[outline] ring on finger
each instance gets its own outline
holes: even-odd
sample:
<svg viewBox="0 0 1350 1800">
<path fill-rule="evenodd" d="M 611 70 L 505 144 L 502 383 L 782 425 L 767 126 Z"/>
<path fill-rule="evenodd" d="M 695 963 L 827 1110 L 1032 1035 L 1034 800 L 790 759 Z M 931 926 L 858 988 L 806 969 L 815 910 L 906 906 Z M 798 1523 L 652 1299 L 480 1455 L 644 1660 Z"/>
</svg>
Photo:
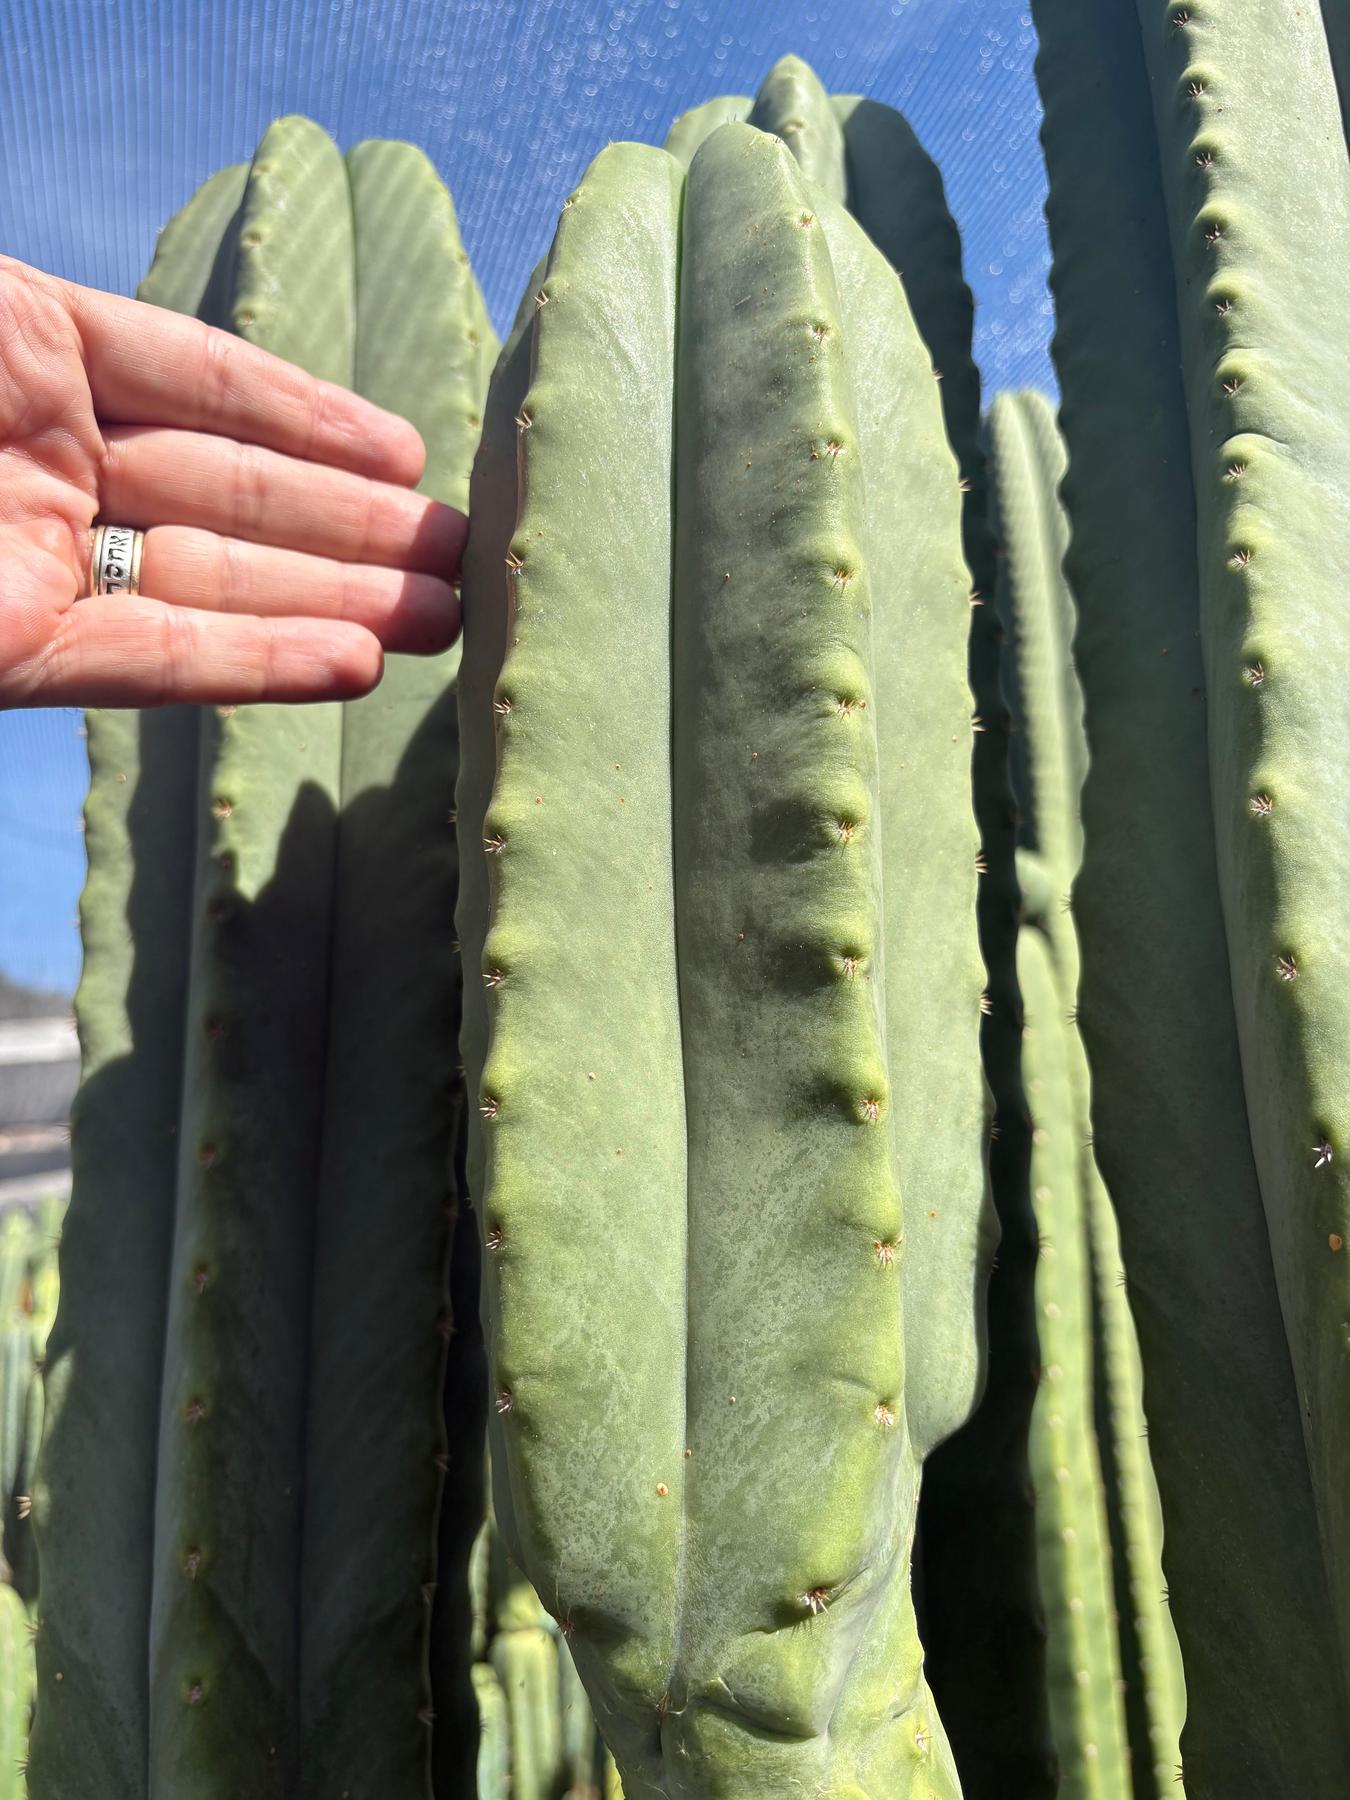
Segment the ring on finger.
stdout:
<svg viewBox="0 0 1350 1800">
<path fill-rule="evenodd" d="M 104 524 L 94 530 L 89 569 L 89 596 L 124 595 L 139 595 L 141 566 L 145 535 L 143 531 L 120 525 Z"/>
</svg>

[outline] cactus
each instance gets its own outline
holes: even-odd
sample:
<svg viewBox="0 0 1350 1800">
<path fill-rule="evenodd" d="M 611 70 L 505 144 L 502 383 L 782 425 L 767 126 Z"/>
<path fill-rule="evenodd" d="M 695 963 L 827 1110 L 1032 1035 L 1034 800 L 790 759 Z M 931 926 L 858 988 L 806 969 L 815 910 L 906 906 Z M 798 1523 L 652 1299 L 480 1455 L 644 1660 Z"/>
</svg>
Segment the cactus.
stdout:
<svg viewBox="0 0 1350 1800">
<path fill-rule="evenodd" d="M 603 151 L 564 210 L 543 283 L 490 391 L 465 580 L 459 928 L 466 958 L 465 1057 L 476 1099 L 467 1164 L 485 1235 L 496 1513 L 510 1549 L 565 1629 L 630 1797 L 753 1780 L 756 1792 L 828 1780 L 840 1794 L 955 1793 L 955 1777 L 924 1689 L 907 1581 L 917 1475 L 897 1278 L 902 1261 L 929 1257 L 924 1221 L 942 1199 L 981 1217 L 983 1099 L 975 1051 L 981 976 L 973 929 L 976 835 L 967 786 L 966 586 L 958 483 L 927 358 L 893 275 L 858 230 L 767 133 L 729 123 L 701 144 L 690 165 L 635 145 Z M 928 1125 L 947 1180 L 913 1192 L 903 1246 L 892 1125 L 921 1107 L 938 1057 L 950 1103 Z M 964 914 L 949 1003 L 918 1043 L 902 1012 L 926 996 L 914 946 Z M 908 906 L 910 875 L 931 861 L 946 872 L 940 911 Z M 928 1362 L 913 1367 L 916 1417 L 938 1416 Z M 625 620 L 622 668 L 606 660 L 616 616 Z M 592 556 L 600 506 L 607 556 Z M 927 644 L 918 683 L 909 641 Z"/>
<path fill-rule="evenodd" d="M 34 1688 L 34 1671 L 31 1620 L 20 1596 L 12 1587 L 0 1583 L 0 1800 L 27 1800 L 26 1767 Z"/>
<path fill-rule="evenodd" d="M 511 1559 L 489 1513 L 475 1543 L 469 1571 L 474 1613 L 472 1684 L 478 1698 L 480 1729 L 476 1791 L 480 1800 L 499 1800 L 506 1794 L 525 1800 L 600 1800 L 605 1755 L 587 1696 L 570 1654 L 567 1638 Z"/>
<path fill-rule="evenodd" d="M 1071 653 L 1076 611 L 1062 568 L 1069 532 L 1057 493 L 1067 463 L 1050 404 L 1029 392 L 997 396 L 988 419 L 995 533 L 1000 547 L 999 613 L 1008 633 L 1024 839 L 1017 861 L 1026 923 L 1019 936 L 1019 974 L 1025 1009 L 1024 1059 L 1028 1102 L 1033 1117 L 1032 1188 L 1041 1243 L 1035 1287 L 1042 1381 L 1032 1422 L 1030 1446 L 1039 1522 L 1037 1558 L 1049 1635 L 1051 1707 L 1063 1792 L 1167 1795 L 1173 1791 L 1184 1697 L 1180 1657 L 1163 1593 L 1158 1497 L 1142 1442 L 1148 1432 L 1139 1391 L 1137 1342 L 1123 1279 L 1114 1207 L 1096 1165 L 1091 1136 L 1090 1075 L 1074 1018 L 1079 984 L 1079 951 L 1070 895 L 1081 858 L 1080 794 L 1088 762 L 1081 689 Z M 1109 1492 L 1114 1532 L 1109 1542 L 1104 1497 Z"/>
<path fill-rule="evenodd" d="M 7 1255 L 5 1289 L 10 1308 L 4 1323 L 3 1375 L 5 1408 L 0 1445 L 0 1464 L 3 1468 L 3 1551 L 7 1578 L 27 1605 L 37 1599 L 38 1575 L 31 1528 L 31 1495 L 33 1468 L 42 1431 L 43 1405 L 42 1371 L 56 1302 L 56 1253 L 65 1206 L 64 1195 L 53 1195 L 41 1201 L 35 1214 L 16 1208 L 4 1220 Z"/>
<path fill-rule="evenodd" d="M 353 704 L 91 716 L 85 971 L 77 1007 L 86 1071 L 74 1122 L 75 1189 L 62 1248 L 62 1300 L 46 1372 L 50 1416 L 36 1496 L 43 1578 L 33 1795 L 131 1794 L 203 1779 L 255 1795 L 332 1792 L 338 1779 L 394 1796 L 427 1792 L 431 1713 L 427 1666 L 438 1485 L 451 1458 L 439 1409 L 454 1103 L 456 960 L 441 930 L 454 898 L 455 653 L 390 667 L 378 693 Z M 369 142 L 344 157 L 309 120 L 272 125 L 250 167 L 215 176 L 164 234 L 142 297 L 199 314 L 410 416 L 428 442 L 427 491 L 463 504 L 490 335 L 443 186 L 411 146 Z M 445 1712 L 469 1769 L 475 1732 L 468 1684 Z"/>
<path fill-rule="evenodd" d="M 1305 1439 L 1344 1671 L 1350 1675 L 1350 1435 L 1343 1427 L 1350 1391 L 1344 1332 L 1350 1293 L 1350 1115 L 1343 1076 L 1350 1054 L 1350 933 L 1344 906 L 1350 835 L 1335 824 L 1343 815 L 1338 669 L 1350 647 L 1342 606 L 1350 528 L 1350 486 L 1344 474 L 1350 427 L 1350 381 L 1340 349 L 1343 269 L 1350 251 L 1350 175 L 1325 29 L 1318 9 L 1235 0 L 1221 9 L 1139 8 L 1171 238 L 1196 505 L 1200 633 L 1207 684 L 1216 847 L 1251 1134 L 1295 1380 L 1304 1403 Z M 1280 157 L 1266 153 L 1271 116 L 1281 120 Z"/>
<path fill-rule="evenodd" d="M 1317 1165 L 1311 1116 L 1303 1169 L 1286 1132 L 1272 1169 L 1271 1119 L 1296 1096 L 1313 1108 L 1316 1069 L 1289 1034 L 1306 1006 L 1321 1007 L 1329 963 L 1315 955 L 1309 984 L 1281 982 L 1252 939 L 1271 929 L 1276 846 L 1252 800 L 1267 790 L 1247 733 L 1315 700 L 1318 671 L 1336 660 L 1323 640 L 1295 676 L 1285 660 L 1303 628 L 1290 619 L 1266 646 L 1252 624 L 1282 547 L 1256 571 L 1223 541 L 1225 508 L 1265 497 L 1273 453 L 1231 435 L 1250 426 L 1314 452 L 1278 415 L 1281 386 L 1256 363 L 1318 296 L 1316 277 L 1276 315 L 1249 288 L 1282 264 L 1271 244 L 1289 208 L 1243 186 L 1285 177 L 1249 112 L 1252 75 L 1239 54 L 1259 57 L 1273 82 L 1293 82 L 1325 145 L 1334 95 L 1311 15 L 1278 8 L 1158 7 L 1037 0 L 1059 366 L 1069 463 L 1064 491 L 1072 528 L 1068 571 L 1080 609 L 1076 645 L 1092 762 L 1083 797 L 1084 863 L 1075 898 L 1083 951 L 1081 1024 L 1093 1071 L 1093 1144 L 1115 1205 L 1139 1337 L 1150 1438 L 1165 1522 L 1163 1560 L 1187 1677 L 1184 1780 L 1193 1800 L 1251 1791 L 1331 1796 L 1350 1785 L 1333 1602 L 1346 1588 L 1323 1569 L 1313 1491 L 1320 1486 L 1326 1526 L 1341 1508 L 1300 1444 L 1300 1391 L 1315 1422 L 1336 1405 L 1311 1379 L 1293 1308 L 1282 1317 L 1300 1283 L 1279 1220 L 1308 1219 L 1302 1265 L 1311 1279 L 1336 1282 L 1337 1256 L 1310 1225 L 1345 1174 Z M 1288 250 L 1320 268 L 1334 249 L 1306 241 L 1301 213 Z M 1319 208 L 1345 184 L 1343 152 L 1316 193 Z M 1333 380 L 1307 374 L 1326 420 Z M 1185 203 L 1209 209 L 1184 244 Z M 1314 829 L 1299 800 L 1284 829 Z M 1314 1435 L 1333 1455 L 1344 1434 L 1319 1427 Z M 1191 144 L 1189 135 L 1218 103 L 1212 130 Z M 1276 668 L 1292 677 L 1268 713 Z M 1333 868 L 1335 841 L 1320 833 L 1318 854 Z M 1312 596 L 1315 586 L 1286 577 L 1288 595 Z M 1258 860 L 1234 888 L 1240 853 Z M 1317 905 L 1319 871 L 1298 905 Z M 1313 155 L 1300 125 L 1296 155 Z"/>
<path fill-rule="evenodd" d="M 1050 1715 L 1064 1800 L 1128 1800 L 1131 1793 L 1105 1501 L 1094 1433 L 1091 1298 L 1074 1099 L 1062 1005 L 1049 941 L 1033 927 L 1024 927 L 1019 942 L 1018 970 L 1024 1008 L 1024 1080 L 1034 1123 L 1031 1176 L 1041 1240 L 1035 1286 L 1042 1378 L 1030 1432 L 1030 1462 L 1036 1497 L 1038 1575 L 1047 1624 L 1047 1674 Z"/>
<path fill-rule="evenodd" d="M 51 1274 L 0 1226 L 0 1461 L 12 1588 L 0 1593 L 0 1798 L 24 1754 L 35 1676 L 20 1630 L 34 1585 L 27 1468 L 41 1562 L 33 1800 L 192 1792 L 552 1800 L 826 1793 L 844 1800 L 1205 1800 L 1350 1792 L 1350 1442 L 1341 1426 L 1350 1149 L 1337 1078 L 1347 1059 L 1334 622 L 1347 531 L 1335 279 L 1350 229 L 1350 169 L 1332 65 L 1345 77 L 1345 7 L 1250 0 L 1037 0 L 1065 444 L 1040 396 L 1001 396 L 983 428 L 959 241 L 935 167 L 902 117 L 783 58 L 754 95 L 712 98 L 674 123 L 665 148 L 611 144 L 571 194 L 500 359 L 444 187 L 410 145 L 336 146 L 309 120 L 279 120 L 250 162 L 214 175 L 164 233 L 142 297 L 222 324 L 415 420 L 428 443 L 427 489 L 472 510 L 462 653 L 391 664 L 379 693 L 354 704 L 91 715 L 80 1089 L 59 1313 L 44 1354 Z M 1269 113 L 1288 121 L 1285 156 L 1268 154 Z"/>
<path fill-rule="evenodd" d="M 32 1374 L 32 1338 L 22 1306 L 33 1229 L 28 1211 L 19 1207 L 0 1216 L 0 1496 L 6 1521 L 15 1492 L 24 1435 L 26 1397 Z"/>
<path fill-rule="evenodd" d="M 962 274 L 960 241 L 938 170 L 901 114 L 861 96 L 829 96 L 809 66 L 789 55 L 772 68 L 753 103 L 730 95 L 677 119 L 666 144 L 686 165 L 700 142 L 727 116 L 742 117 L 778 136 L 848 207 L 901 278 L 915 324 L 930 357 L 964 493 L 963 540 L 972 581 L 969 674 L 977 711 L 973 774 L 980 839 L 980 939 L 989 974 L 981 1041 L 996 1117 L 990 1159 L 999 1223 L 947 1204 L 930 1223 L 944 1239 L 933 1256 L 909 1261 L 903 1274 L 909 1367 L 930 1384 L 941 1369 L 948 1383 L 929 1438 L 936 1445 L 969 1413 L 984 1380 L 988 1384 L 977 1417 L 939 1450 L 926 1467 L 920 1504 L 921 1610 L 928 1673 L 964 1774 L 994 1790 L 1049 1794 L 1053 1779 L 1044 1692 L 1044 1657 L 1034 1581 L 1034 1518 L 1027 1503 L 1027 1434 L 1037 1381 L 1032 1289 L 1036 1233 L 1027 1181 L 1029 1146 L 1019 1071 L 1020 1025 L 1015 966 L 1017 900 L 1013 866 L 1015 819 L 1006 773 L 1008 714 L 1000 686 L 999 624 L 987 602 L 995 582 L 980 415 L 980 384 L 971 349 L 973 302 Z M 997 1348 L 985 1370 L 979 1333 L 971 1335 L 972 1270 L 983 1268 L 998 1232 L 1002 1240 L 988 1295 L 989 1340 Z"/>
</svg>

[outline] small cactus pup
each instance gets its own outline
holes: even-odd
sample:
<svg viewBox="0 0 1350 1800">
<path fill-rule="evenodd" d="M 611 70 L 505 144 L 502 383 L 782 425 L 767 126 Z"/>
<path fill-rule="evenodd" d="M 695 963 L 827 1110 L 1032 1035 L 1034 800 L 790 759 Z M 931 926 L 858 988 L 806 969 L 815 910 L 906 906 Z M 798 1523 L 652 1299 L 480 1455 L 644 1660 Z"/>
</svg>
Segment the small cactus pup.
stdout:
<svg viewBox="0 0 1350 1800">
<path fill-rule="evenodd" d="M 1083 791 L 1084 863 L 1073 894 L 1082 950 L 1080 1027 L 1091 1065 L 1093 1149 L 1114 1206 L 1140 1353 L 1151 1459 L 1162 1506 L 1164 1573 L 1186 1673 L 1180 1771 L 1191 1800 L 1223 1800 L 1237 1792 L 1331 1796 L 1350 1791 L 1350 1742 L 1333 1614 L 1346 1585 L 1328 1578 L 1301 1424 L 1305 1391 L 1324 1452 L 1343 1442 L 1338 1408 L 1301 1364 L 1268 1228 L 1272 1205 L 1290 1222 L 1320 1193 L 1315 1131 L 1307 1133 L 1306 1167 L 1287 1161 L 1300 1200 L 1261 1179 L 1261 1132 L 1311 1068 L 1285 1030 L 1304 1002 L 1275 970 L 1263 1007 L 1282 1015 L 1248 1042 L 1265 965 L 1247 958 L 1261 903 L 1272 903 L 1258 835 L 1275 817 L 1247 810 L 1256 795 L 1282 796 L 1249 760 L 1259 733 L 1292 715 L 1263 708 L 1279 662 L 1247 611 L 1255 564 L 1229 569 L 1215 519 L 1253 489 L 1233 407 L 1286 405 L 1283 370 L 1308 395 L 1297 430 L 1332 431 L 1345 410 L 1331 402 L 1344 373 L 1305 359 L 1335 341 L 1340 300 L 1326 289 L 1333 248 L 1305 234 L 1345 177 L 1338 122 L 1332 127 L 1315 15 L 1294 9 L 1035 0 L 1062 424 L 1069 456 L 1063 491 L 1072 531 L 1066 567 L 1079 614 L 1074 646 L 1092 762 Z M 1318 746 L 1310 761 L 1334 782 L 1334 698 L 1305 710 L 1336 658 L 1319 549 L 1260 615 L 1302 659 L 1280 705 L 1299 704 L 1303 724 L 1281 741 Z M 1344 498 L 1339 478 L 1306 486 L 1316 468 L 1337 469 L 1283 418 L 1258 410 L 1265 469 L 1301 488 L 1278 507 L 1302 546 L 1309 505 Z M 1189 244 L 1181 220 L 1220 181 L 1265 182 L 1261 195 L 1233 190 L 1229 235 Z M 1318 855 L 1326 858 L 1297 903 L 1329 931 L 1344 909 L 1320 894 L 1336 852 L 1324 795 Z M 1263 124 L 1288 106 L 1301 120 L 1290 148 L 1306 178 L 1267 154 Z M 1270 287 L 1233 263 L 1240 212 L 1243 246 L 1282 281 L 1298 262 L 1300 291 Z M 1310 1275 L 1336 1282 L 1337 1253 L 1307 1234 Z M 1226 366 L 1231 344 L 1262 360 L 1263 385 Z M 1190 142 L 1201 122 L 1225 142 Z M 1310 211 L 1289 206 L 1306 187 Z"/>
<path fill-rule="evenodd" d="M 377 693 L 351 705 L 92 714 L 84 973 L 77 1006 L 86 1070 L 73 1125 L 74 1190 L 62 1248 L 60 1310 L 47 1356 L 47 1426 L 34 1500 L 42 1563 L 38 1710 L 29 1783 L 35 1800 L 183 1790 L 203 1778 L 257 1800 L 365 1789 L 398 1800 L 424 1800 L 430 1789 L 429 1629 L 438 1580 L 435 1516 L 443 1476 L 477 1459 L 478 1409 L 464 1425 L 476 1443 L 462 1460 L 441 1410 L 455 1093 L 458 964 L 445 925 L 454 907 L 455 652 L 425 661 L 393 659 Z M 311 120 L 288 118 L 271 125 L 249 167 L 213 176 L 165 232 L 141 296 L 200 316 L 411 417 L 428 445 L 424 490 L 463 506 L 492 341 L 446 191 L 420 151 L 380 141 L 343 154 Z M 461 1737 L 457 1768 L 473 1770 L 477 1719 L 466 1668 L 462 1694 L 449 1694 L 442 1731 Z"/>
<path fill-rule="evenodd" d="M 668 153 L 628 144 L 604 150 L 564 208 L 546 269 L 494 376 L 472 498 L 461 688 L 461 937 L 467 964 L 464 1054 L 474 1100 L 467 1170 L 483 1235 L 495 1510 L 506 1544 L 563 1629 L 630 1798 L 705 1794 L 957 1795 L 957 1777 L 924 1682 L 909 1586 L 919 1455 L 907 1408 L 940 1391 L 941 1372 L 906 1360 L 904 1263 L 930 1254 L 924 1220 L 954 1188 L 967 1218 L 984 1207 L 984 1104 L 977 1049 L 983 974 L 977 946 L 961 495 L 930 364 L 893 271 L 773 135 L 730 122 L 702 142 L 687 171 Z M 951 1001 L 924 1040 L 889 1023 L 924 991 L 919 947 L 956 915 Z M 952 1101 L 932 1114 L 944 1184 L 902 1195 L 900 1122 L 939 1087 Z M 927 796 L 923 819 L 898 800 L 904 784 Z"/>
</svg>

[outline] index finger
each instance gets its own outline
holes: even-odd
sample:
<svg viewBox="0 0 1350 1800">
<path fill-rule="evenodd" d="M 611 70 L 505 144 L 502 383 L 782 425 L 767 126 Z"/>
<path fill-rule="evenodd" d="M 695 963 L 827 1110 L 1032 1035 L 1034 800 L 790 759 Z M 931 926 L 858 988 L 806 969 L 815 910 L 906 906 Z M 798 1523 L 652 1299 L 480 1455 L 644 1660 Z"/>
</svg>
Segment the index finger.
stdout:
<svg viewBox="0 0 1350 1800">
<path fill-rule="evenodd" d="M 303 370 L 225 331 L 147 303 L 86 289 L 71 288 L 75 318 L 85 350 L 87 374 L 97 416 L 108 423 L 170 425 L 216 433 L 374 478 L 410 486 L 420 478 L 425 462 L 425 446 L 412 424 L 333 383 L 309 376 Z"/>
</svg>

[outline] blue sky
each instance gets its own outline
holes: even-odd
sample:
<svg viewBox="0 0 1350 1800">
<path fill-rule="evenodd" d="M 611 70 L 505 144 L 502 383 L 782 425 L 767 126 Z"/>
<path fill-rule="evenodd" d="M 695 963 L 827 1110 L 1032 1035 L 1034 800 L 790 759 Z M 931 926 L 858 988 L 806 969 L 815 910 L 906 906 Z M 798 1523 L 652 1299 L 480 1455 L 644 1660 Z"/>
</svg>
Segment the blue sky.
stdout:
<svg viewBox="0 0 1350 1800">
<path fill-rule="evenodd" d="M 863 92 L 903 110 L 943 168 L 977 303 L 977 352 L 988 388 L 1053 385 L 1047 349 L 1051 323 L 1031 25 L 1027 0 L 632 0 L 623 5 L 550 0 L 0 0 L 0 249 L 73 280 L 130 293 L 148 263 L 158 228 L 215 167 L 247 158 L 271 117 L 300 110 L 319 120 L 344 146 L 366 135 L 407 137 L 426 147 L 454 192 L 466 243 L 499 328 L 511 316 L 522 282 L 549 239 L 558 203 L 608 138 L 660 140 L 675 113 L 717 92 L 753 92 L 769 64 L 789 50 L 807 58 L 835 92 Z M 78 714 L 0 714 L 0 968 L 22 979 L 70 988 L 79 969 L 74 915 L 84 858 L 77 825 L 85 775 Z"/>
</svg>

